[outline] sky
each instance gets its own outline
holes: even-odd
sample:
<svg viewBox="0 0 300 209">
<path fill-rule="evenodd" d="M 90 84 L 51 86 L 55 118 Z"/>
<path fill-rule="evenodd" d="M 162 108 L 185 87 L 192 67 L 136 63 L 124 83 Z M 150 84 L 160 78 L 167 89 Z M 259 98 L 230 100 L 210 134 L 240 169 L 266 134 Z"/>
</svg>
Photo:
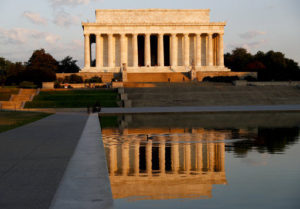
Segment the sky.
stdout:
<svg viewBox="0 0 300 209">
<path fill-rule="evenodd" d="M 0 56 L 12 61 L 19 61 L 24 62 L 28 60 L 34 50 L 43 48 L 52 55 L 55 59 L 60 60 L 67 56 L 71 56 L 78 61 L 78 66 L 83 67 L 83 62 L 84 56 L 83 49 L 83 33 L 81 22 L 95 22 L 95 9 L 134 9 L 155 8 L 178 9 L 210 9 L 211 22 L 226 21 L 228 25 L 225 27 L 224 42 L 225 52 L 230 52 L 237 47 L 243 47 L 253 54 L 260 50 L 266 52 L 270 50 L 279 51 L 300 64 L 300 0 L 153 0 L 149 1 L 141 0 L 0 0 Z"/>
</svg>

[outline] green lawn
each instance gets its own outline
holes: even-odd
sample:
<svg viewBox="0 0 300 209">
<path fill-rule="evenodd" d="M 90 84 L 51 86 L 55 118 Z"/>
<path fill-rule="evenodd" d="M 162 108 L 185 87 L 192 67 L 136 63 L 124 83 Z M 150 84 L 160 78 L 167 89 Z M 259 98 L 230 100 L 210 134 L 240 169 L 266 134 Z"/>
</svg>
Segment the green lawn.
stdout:
<svg viewBox="0 0 300 209">
<path fill-rule="evenodd" d="M 119 98 L 117 90 L 107 89 L 96 89 L 94 90 L 79 90 L 57 91 L 43 91 L 37 96 L 36 96 L 32 102 L 27 102 L 24 108 L 85 108 L 88 106 L 93 106 L 96 102 L 100 102 L 102 107 L 118 107 Z"/>
<path fill-rule="evenodd" d="M 0 112 L 0 133 L 17 127 L 21 126 L 25 124 L 30 123 L 45 117 L 51 115 L 47 113 L 26 112 Z"/>
<path fill-rule="evenodd" d="M 20 89 L 14 88 L 0 88 L 0 101 L 7 101 L 9 100 L 11 95 L 13 94 L 17 94 L 19 90 Z"/>
</svg>

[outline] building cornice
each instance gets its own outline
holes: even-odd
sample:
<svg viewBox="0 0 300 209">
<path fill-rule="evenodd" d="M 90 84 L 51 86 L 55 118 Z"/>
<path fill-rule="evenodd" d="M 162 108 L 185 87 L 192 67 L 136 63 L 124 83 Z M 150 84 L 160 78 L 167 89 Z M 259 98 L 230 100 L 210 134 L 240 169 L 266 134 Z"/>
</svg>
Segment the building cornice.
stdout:
<svg viewBox="0 0 300 209">
<path fill-rule="evenodd" d="M 117 23 L 113 24 L 99 23 L 94 23 L 82 22 L 82 26 L 118 26 L 154 26 L 226 26 L 226 22 L 219 22 L 201 23 L 188 23 L 190 24 L 182 23 L 161 23 L 163 24 L 156 23 L 158 24 L 145 23 L 141 24 L 143 23 L 136 24 L 132 23 Z"/>
</svg>

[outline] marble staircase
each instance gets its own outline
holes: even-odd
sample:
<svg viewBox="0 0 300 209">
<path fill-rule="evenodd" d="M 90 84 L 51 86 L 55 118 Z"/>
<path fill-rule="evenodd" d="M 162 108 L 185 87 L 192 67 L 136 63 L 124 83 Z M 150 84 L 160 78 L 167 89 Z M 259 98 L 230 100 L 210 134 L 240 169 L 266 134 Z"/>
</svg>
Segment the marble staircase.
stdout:
<svg viewBox="0 0 300 209">
<path fill-rule="evenodd" d="M 23 109 L 27 101 L 32 101 L 34 97 L 35 96 L 39 93 L 39 89 L 20 89 L 18 93 L 19 94 L 12 94 L 9 101 L 0 101 L 0 109 L 10 110 L 14 110 Z"/>
</svg>

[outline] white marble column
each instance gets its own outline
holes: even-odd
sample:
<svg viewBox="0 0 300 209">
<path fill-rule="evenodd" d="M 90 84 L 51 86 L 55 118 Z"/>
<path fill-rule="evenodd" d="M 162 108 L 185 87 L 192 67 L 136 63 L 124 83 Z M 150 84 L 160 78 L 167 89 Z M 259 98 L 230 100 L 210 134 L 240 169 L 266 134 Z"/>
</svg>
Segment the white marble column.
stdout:
<svg viewBox="0 0 300 209">
<path fill-rule="evenodd" d="M 145 34 L 145 66 L 149 66 L 150 68 L 151 64 L 151 55 L 150 40 L 150 34 Z"/>
<path fill-rule="evenodd" d="M 185 170 L 187 175 L 189 175 L 191 168 L 191 145 L 190 143 L 186 143 L 185 145 L 184 143 L 185 151 Z"/>
<path fill-rule="evenodd" d="M 127 64 L 127 46 L 128 46 L 126 34 L 120 34 L 121 51 L 121 67 L 124 63 Z"/>
<path fill-rule="evenodd" d="M 98 70 L 102 67 L 103 67 L 103 36 L 102 38 L 101 34 L 96 34 L 96 66 Z"/>
<path fill-rule="evenodd" d="M 158 34 L 158 66 L 164 66 L 164 49 L 163 38 L 164 34 Z"/>
<path fill-rule="evenodd" d="M 148 176 L 151 176 L 152 174 L 152 142 L 148 142 L 146 145 L 146 168 Z"/>
<path fill-rule="evenodd" d="M 140 152 L 139 154 L 140 142 L 138 141 L 137 140 L 134 144 L 134 172 L 135 176 L 138 176 L 139 174 L 139 162 Z"/>
<path fill-rule="evenodd" d="M 224 50 L 223 35 L 225 34 L 219 34 L 219 42 L 218 46 L 219 44 L 218 55 L 218 60 L 219 58 L 218 62 L 219 67 L 220 66 L 224 66 Z"/>
<path fill-rule="evenodd" d="M 90 47 L 91 49 L 90 44 L 90 34 L 84 34 L 85 42 L 83 43 L 85 43 L 84 47 L 85 59 L 85 68 L 90 68 L 91 64 L 90 66 L 91 62 L 91 54 Z"/>
<path fill-rule="evenodd" d="M 178 51 L 177 53 L 178 48 L 177 41 L 177 34 L 171 34 L 171 60 L 170 59 L 171 63 L 170 61 L 171 66 L 176 67 L 177 65 L 177 57 Z"/>
<path fill-rule="evenodd" d="M 128 142 L 124 142 L 122 145 L 122 174 L 123 176 L 127 176 L 129 172 L 129 166 L 130 168 L 129 161 L 129 144 Z"/>
<path fill-rule="evenodd" d="M 201 51 L 202 46 L 201 45 L 201 34 L 196 34 L 196 66 L 201 66 L 201 55 L 202 49 Z"/>
<path fill-rule="evenodd" d="M 208 54 L 207 52 L 208 56 L 208 66 L 213 66 L 213 37 L 212 39 L 213 34 L 211 33 L 209 33 L 208 36 Z"/>
<path fill-rule="evenodd" d="M 210 142 L 212 143 L 209 143 L 209 171 L 214 172 L 215 162 L 215 156 L 214 147 L 214 143 Z"/>
<path fill-rule="evenodd" d="M 171 146 L 171 153 L 172 169 L 173 173 L 178 173 L 179 169 L 179 145 L 176 141 L 176 143 L 172 143 Z"/>
<path fill-rule="evenodd" d="M 159 163 L 160 171 L 162 175 L 165 174 L 165 150 L 166 146 L 165 145 L 165 141 L 161 140 L 159 146 Z"/>
<path fill-rule="evenodd" d="M 109 162 L 110 160 L 110 175 L 113 176 L 114 176 L 117 169 L 117 149 L 116 145 L 110 145 Z"/>
<path fill-rule="evenodd" d="M 113 34 L 108 34 L 108 66 L 110 67 L 114 67 L 114 53 L 113 46 L 114 48 L 113 39 Z"/>
<path fill-rule="evenodd" d="M 189 61 L 189 52 L 190 48 L 189 44 L 190 46 L 189 39 L 189 34 L 184 34 L 184 64 L 187 68 L 190 64 Z"/>
<path fill-rule="evenodd" d="M 202 143 L 197 143 L 196 146 L 196 165 L 197 171 L 202 171 Z"/>
<path fill-rule="evenodd" d="M 133 47 L 132 45 L 133 51 L 133 67 L 138 67 L 138 38 L 137 40 L 138 34 L 132 34 L 132 43 Z"/>
</svg>

